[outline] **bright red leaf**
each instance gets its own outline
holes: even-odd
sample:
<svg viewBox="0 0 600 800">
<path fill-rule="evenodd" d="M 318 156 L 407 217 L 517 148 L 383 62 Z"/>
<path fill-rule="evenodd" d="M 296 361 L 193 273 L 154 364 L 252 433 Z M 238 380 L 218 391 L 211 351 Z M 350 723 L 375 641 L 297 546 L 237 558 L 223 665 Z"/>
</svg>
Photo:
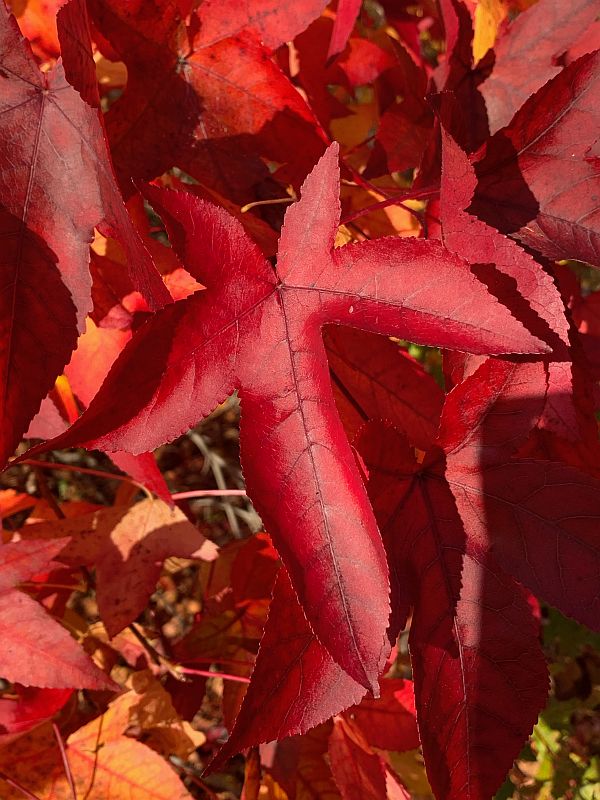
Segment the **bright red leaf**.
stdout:
<svg viewBox="0 0 600 800">
<path fill-rule="evenodd" d="M 357 17 L 361 7 L 361 0 L 338 0 L 335 20 L 327 56 L 331 58 L 341 52 L 344 48 L 352 32 Z"/>
<path fill-rule="evenodd" d="M 412 681 L 394 678 L 387 678 L 381 681 L 381 697 L 376 700 L 366 696 L 359 705 L 348 710 L 346 714 L 361 731 L 371 746 L 384 750 L 390 750 L 399 752 L 417 748 L 420 742 L 416 722 L 414 687 Z"/>
<path fill-rule="evenodd" d="M 17 699 L 0 698 L 0 745 L 4 745 L 50 718 L 64 706 L 73 693 L 73 689 L 41 689 L 33 687 L 24 687 L 18 685 L 14 687 Z"/>
<path fill-rule="evenodd" d="M 260 42 L 262 36 L 272 43 L 280 43 L 280 36 L 298 32 L 321 10 L 323 2 L 304 3 L 301 10 L 284 10 L 282 4 L 246 3 L 246 18 L 229 14 L 232 3 L 202 3 L 186 23 L 173 2 L 154 0 L 139 7 L 95 0 L 89 4 L 93 22 L 128 66 L 127 89 L 106 115 L 106 125 L 117 172 L 124 188 L 130 187 L 130 177 L 151 179 L 175 165 L 208 186 L 236 199 L 246 196 L 248 187 L 269 175 L 258 154 L 271 161 L 289 164 L 291 179 L 299 180 L 325 148 L 314 117 L 303 99 L 271 58 L 271 51 Z"/>
<path fill-rule="evenodd" d="M 427 449 L 435 438 L 444 396 L 442 390 L 417 361 L 389 339 L 356 329 L 341 327 L 327 327 L 323 333 L 336 404 L 348 438 L 352 439 L 366 420 L 380 418 L 390 421 L 421 449 Z"/>
<path fill-rule="evenodd" d="M 76 443 L 140 453 L 179 435 L 237 388 L 243 408 L 241 445 L 249 493 L 279 549 L 312 628 L 339 665 L 363 685 L 374 688 L 383 658 L 388 615 L 387 570 L 379 536 L 348 442 L 335 412 L 320 329 L 324 323 L 341 323 L 417 341 L 477 352 L 544 351 L 546 347 L 522 327 L 477 281 L 466 263 L 433 241 L 391 238 L 332 249 L 339 217 L 337 148 L 332 146 L 304 183 L 302 200 L 287 211 L 275 273 L 235 220 L 219 210 L 185 195 L 148 190 L 148 196 L 164 216 L 174 247 L 190 272 L 211 288 L 169 307 L 141 330 L 124 351 L 88 411 L 68 433 L 52 442 L 54 448 Z"/>
<path fill-rule="evenodd" d="M 39 70 L 28 44 L 21 36 L 16 22 L 3 3 L 0 9 L 0 172 L 1 234 L 3 239 L 5 286 L 0 305 L 1 348 L 0 353 L 0 398 L 4 421 L 0 441 L 0 460 L 6 462 L 68 359 L 90 303 L 89 246 L 94 228 L 105 220 L 127 249 L 132 279 L 155 306 L 170 300 L 150 257 L 137 236 L 117 190 L 97 110 L 90 107 L 66 81 L 60 63 L 43 75 Z"/>
<path fill-rule="evenodd" d="M 229 739 L 221 749 L 211 769 L 215 768 L 237 752 L 257 744 L 306 732 L 348 707 L 358 703 L 365 693 L 364 688 L 343 671 L 316 638 L 307 622 L 284 569 L 281 569 L 278 576 L 261 645 L 252 675 L 252 679 Z"/>
</svg>

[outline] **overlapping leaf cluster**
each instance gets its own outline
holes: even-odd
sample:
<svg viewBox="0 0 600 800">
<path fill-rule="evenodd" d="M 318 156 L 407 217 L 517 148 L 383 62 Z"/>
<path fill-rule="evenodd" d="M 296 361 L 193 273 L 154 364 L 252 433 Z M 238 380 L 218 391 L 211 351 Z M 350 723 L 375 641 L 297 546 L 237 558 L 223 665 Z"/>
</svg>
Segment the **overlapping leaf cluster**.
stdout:
<svg viewBox="0 0 600 800">
<path fill-rule="evenodd" d="M 4 287 L 0 296 L 1 456 L 5 465 L 23 438 L 48 440 L 20 457 L 72 447 L 102 450 L 150 496 L 117 498 L 114 506 L 36 505 L 25 523 L 6 532 L 0 554 L 1 676 L 16 686 L 4 728 L 11 738 L 42 724 L 20 742 L 42 765 L 31 777 L 1 760 L 11 786 L 53 797 L 46 781 L 70 780 L 86 797 L 141 796 L 157 781 L 166 798 L 188 793 L 156 751 L 184 761 L 199 744 L 188 721 L 200 707 L 203 687 L 164 691 L 185 664 L 232 665 L 222 707 L 229 737 L 210 765 L 213 771 L 246 748 L 246 796 L 303 797 L 301 784 L 320 796 L 397 798 L 415 791 L 395 754 L 420 747 L 435 798 L 492 798 L 530 734 L 547 697 L 549 679 L 539 633 L 539 600 L 597 631 L 600 626 L 600 452 L 596 419 L 599 371 L 595 267 L 600 267 L 600 44 L 596 3 L 423 1 L 360 3 L 188 0 L 70 0 L 54 15 L 15 5 L 23 29 L 2 3 L 0 14 L 0 217 Z M 174 503 L 151 451 L 191 429 L 234 393 L 239 397 L 241 462 L 248 494 L 269 535 L 220 552 Z M 141 669 L 126 634 L 147 605 L 168 556 L 212 563 L 204 579 L 205 614 L 167 652 L 155 651 L 155 675 Z M 69 625 L 68 586 L 78 576 L 94 591 L 103 632 L 101 646 L 75 625 L 89 655 L 31 597 Z M 66 762 L 57 761 L 47 719 L 72 700 L 74 688 L 100 692 L 96 718 L 68 732 Z M 397 637 L 407 629 L 412 674 L 398 672 Z M 90 765 L 88 741 L 102 740 L 102 756 Z M 126 735 L 131 726 L 147 734 L 148 746 Z M 21 497 L 9 517 L 34 505 Z M 145 758 L 157 775 L 135 772 Z M 63 587 L 55 597 L 40 587 Z"/>
</svg>

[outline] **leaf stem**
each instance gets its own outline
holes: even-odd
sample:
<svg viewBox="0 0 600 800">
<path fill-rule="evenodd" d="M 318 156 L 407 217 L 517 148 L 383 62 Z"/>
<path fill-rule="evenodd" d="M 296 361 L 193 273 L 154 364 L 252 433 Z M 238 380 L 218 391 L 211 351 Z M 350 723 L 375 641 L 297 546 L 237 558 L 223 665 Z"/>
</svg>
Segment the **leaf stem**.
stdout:
<svg viewBox="0 0 600 800">
<path fill-rule="evenodd" d="M 23 786 L 17 781 L 9 777 L 2 772 L 0 772 L 0 778 L 6 783 L 13 788 L 19 791 L 26 797 L 30 800 L 40 800 L 40 798 L 36 795 L 31 792 Z"/>
<path fill-rule="evenodd" d="M 45 499 L 48 504 L 55 515 L 57 519 L 64 519 L 65 515 L 48 486 L 45 476 L 39 467 L 35 466 L 34 471 L 36 478 L 38 488 L 43 499 Z"/>
<path fill-rule="evenodd" d="M 18 463 L 36 468 L 42 468 L 60 471 L 61 470 L 70 471 L 122 482 L 127 482 L 135 486 L 147 496 L 152 497 L 148 489 L 142 484 L 134 480 L 129 476 L 116 473 L 111 473 L 106 471 L 83 467 L 77 465 L 65 464 L 61 462 L 54 462 L 31 459 L 24 459 Z M 7 467 L 10 468 L 11 464 Z"/>
<path fill-rule="evenodd" d="M 41 590 L 44 589 L 58 589 L 81 592 L 86 591 L 86 587 L 80 584 L 78 585 L 70 585 L 55 583 L 28 581 L 20 582 L 19 586 L 28 588 Z"/>
<path fill-rule="evenodd" d="M 248 495 L 245 490 L 231 489 L 216 489 L 212 490 L 196 490 L 184 492 L 178 492 L 171 495 L 173 500 L 181 500 L 205 497 L 223 497 L 234 496 L 244 497 Z"/>
<path fill-rule="evenodd" d="M 414 214 L 419 212 L 404 205 L 402 201 L 410 199 L 425 199 L 430 198 L 438 194 L 440 190 L 435 187 L 426 187 L 425 189 L 417 190 L 408 190 L 363 208 L 349 214 L 342 218 L 340 224 L 344 225 L 364 215 L 387 207 L 391 205 L 398 204 L 407 210 Z"/>
<path fill-rule="evenodd" d="M 277 198 L 257 201 L 251 202 L 245 205 L 240 208 L 240 213 L 246 213 L 251 209 L 256 207 L 281 204 L 286 204 L 290 203 L 295 202 L 296 198 L 294 197 L 286 197 L 284 198 Z"/>
<path fill-rule="evenodd" d="M 77 800 L 77 795 L 73 776 L 67 755 L 66 750 L 58 725 L 53 721 L 52 726 L 57 743 L 60 751 L 64 769 L 70 789 L 73 800 Z"/>
<path fill-rule="evenodd" d="M 177 670 L 186 675 L 188 674 L 202 676 L 210 678 L 220 678 L 227 680 L 249 684 L 251 679 L 242 676 L 238 676 L 226 673 L 207 670 L 199 670 L 178 665 Z"/>
</svg>

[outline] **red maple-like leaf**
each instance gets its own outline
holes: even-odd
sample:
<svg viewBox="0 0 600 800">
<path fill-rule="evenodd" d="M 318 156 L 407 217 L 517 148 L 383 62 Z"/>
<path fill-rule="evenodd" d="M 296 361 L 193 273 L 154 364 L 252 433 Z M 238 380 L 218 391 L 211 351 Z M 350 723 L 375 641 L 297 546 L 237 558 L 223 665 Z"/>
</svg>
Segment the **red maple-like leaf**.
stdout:
<svg viewBox="0 0 600 800">
<path fill-rule="evenodd" d="M 0 443 L 0 459 L 4 463 L 11 454 L 72 351 L 77 333 L 90 306 L 89 244 L 95 227 L 106 221 L 122 241 L 128 254 L 132 280 L 155 308 L 171 300 L 150 257 L 137 236 L 117 189 L 97 109 L 91 108 L 67 82 L 60 62 L 45 75 L 39 71 L 28 43 L 22 38 L 15 20 L 2 3 L 0 9 L 0 230 L 3 242 L 4 290 L 0 302 L 0 403 L 4 412 Z"/>
<path fill-rule="evenodd" d="M 326 5 L 326 0 L 300 0 L 291 4 L 282 3 L 278 0 L 249 0 L 241 6 L 236 0 L 208 0 L 202 4 L 202 17 L 203 33 L 208 41 L 235 35 L 242 30 L 251 29 L 259 33 L 262 41 L 268 48 L 275 49 L 285 42 L 292 40 L 320 15 Z"/>
<path fill-rule="evenodd" d="M 508 124 L 487 141 L 475 164 L 478 183 L 470 210 L 490 224 L 545 256 L 555 259 L 573 258 L 598 266 L 600 262 L 600 209 L 597 199 L 600 192 L 599 153 L 594 143 L 600 123 L 600 50 L 575 60 L 527 100 Z"/>
<path fill-rule="evenodd" d="M 258 744 L 306 732 L 347 708 L 359 702 L 365 693 L 365 689 L 344 672 L 314 635 L 304 615 L 284 568 L 281 568 L 277 577 L 267 622 L 252 675 L 252 679 L 227 743 L 222 747 L 211 766 L 212 771 L 237 752 Z"/>
<path fill-rule="evenodd" d="M 421 449 L 427 449 L 434 441 L 444 398 L 442 390 L 422 366 L 405 351 L 385 337 L 356 329 L 329 326 L 325 329 L 324 338 L 336 404 L 348 438 L 352 440 L 366 420 L 382 418 L 392 423 Z"/>
<path fill-rule="evenodd" d="M 446 131 L 442 130 L 442 155 L 443 166 L 440 203 L 443 241 L 449 249 L 459 251 L 469 260 L 480 262 L 480 274 L 492 291 L 503 298 L 516 315 L 541 337 L 554 344 L 554 360 L 538 361 L 532 370 L 532 362 L 521 361 L 523 395 L 519 407 L 527 414 L 527 407 L 541 400 L 541 411 L 531 423 L 531 429 L 536 424 L 565 438 L 576 441 L 584 435 L 585 427 L 579 425 L 577 406 L 581 401 L 575 390 L 574 354 L 570 352 L 569 327 L 562 298 L 550 274 L 515 242 L 467 212 L 476 184 L 476 176 L 468 158 Z M 486 377 L 492 398 L 495 369 L 499 381 L 503 381 L 504 367 L 497 359 L 490 363 Z M 512 381 L 518 381 L 518 366 L 514 363 Z M 477 357 L 468 357 L 474 368 L 481 360 Z M 535 374 L 538 380 L 537 387 L 533 382 Z"/>
<path fill-rule="evenodd" d="M 529 413 L 525 410 L 523 400 L 527 393 L 525 375 L 521 367 L 504 362 L 504 381 L 499 380 L 499 368 L 484 364 L 449 395 L 442 416 L 438 440 L 446 455 L 446 479 L 452 491 L 468 537 L 483 547 L 492 549 L 495 559 L 535 594 L 592 628 L 599 629 L 599 599 L 597 582 L 600 552 L 595 526 L 600 513 L 600 482 L 584 473 L 562 463 L 510 457 L 528 437 L 531 429 L 531 413 L 535 419 L 535 394 L 529 402 Z M 464 408 L 469 401 L 481 411 L 477 420 L 473 411 L 466 413 L 468 421 L 466 426 Z M 483 404 L 472 398 L 489 396 Z M 512 416 L 512 426 L 501 418 Z M 488 392 L 485 381 L 494 389 Z"/>
<path fill-rule="evenodd" d="M 523 591 L 496 563 L 475 537 L 469 539 L 444 475 L 444 460 L 439 450 L 433 449 L 421 464 L 417 463 L 402 437 L 392 429 L 371 424 L 364 430 L 359 447 L 369 469 L 369 491 L 386 545 L 392 579 L 392 604 L 397 610 L 394 632 L 404 625 L 410 604 L 413 608 L 410 641 L 419 729 L 428 776 L 436 797 L 454 800 L 467 796 L 485 798 L 492 796 L 533 726 L 545 702 L 548 684 L 544 658 L 536 636 L 536 626 Z"/>
<path fill-rule="evenodd" d="M 0 674 L 3 678 L 29 686 L 60 689 L 69 688 L 114 689 L 115 685 L 89 658 L 63 627 L 51 618 L 31 597 L 15 588 L 17 584 L 30 578 L 47 567 L 68 542 L 65 538 L 52 541 L 23 541 L 0 545 L 0 636 L 3 642 L 2 652 L 0 656 Z"/>
<path fill-rule="evenodd" d="M 153 0 L 135 8 L 121 3 L 93 0 L 89 5 L 95 25 L 128 66 L 128 83 L 123 95 L 106 114 L 106 124 L 117 173 L 125 190 L 130 186 L 130 178 L 153 178 L 176 164 L 201 182 L 235 199 L 245 196 L 247 187 L 269 175 L 258 154 L 271 161 L 290 164 L 284 177 L 298 181 L 325 147 L 310 108 L 271 58 L 271 50 L 261 40 L 273 46 L 296 34 L 321 12 L 324 2 L 306 1 L 292 9 L 281 3 L 247 3 L 245 16 L 237 4 L 235 16 L 230 13 L 232 3 L 202 3 L 186 24 L 176 4 L 167 0 Z"/>
<path fill-rule="evenodd" d="M 249 492 L 280 553 L 312 627 L 335 660 L 359 683 L 375 688 L 385 648 L 388 613 L 387 568 L 379 534 L 334 403 L 320 329 L 324 323 L 344 324 L 421 342 L 476 352 L 542 352 L 548 348 L 525 329 L 476 279 L 467 264 L 434 241 L 388 238 L 332 249 L 339 218 L 339 173 L 337 148 L 334 144 L 304 183 L 302 199 L 288 210 L 280 241 L 277 268 L 274 272 L 237 222 L 219 209 L 185 195 L 149 189 L 147 195 L 165 219 L 173 246 L 190 272 L 210 288 L 168 307 L 142 328 L 125 349 L 89 409 L 65 435 L 53 441 L 53 448 L 77 443 L 140 453 L 179 435 L 237 388 L 242 405 L 241 448 Z"/>
<path fill-rule="evenodd" d="M 503 33 L 494 48 L 494 65 L 492 73 L 479 87 L 485 100 L 492 134 L 509 123 L 514 114 L 527 99 L 550 79 L 559 73 L 571 60 L 565 59 L 569 49 L 595 20 L 599 14 L 595 0 L 579 0 L 566 4 L 558 0 L 540 0 L 519 15 Z M 584 49 L 577 54 L 581 55 L 588 51 Z M 527 69 L 522 68 L 527 62 Z"/>
</svg>

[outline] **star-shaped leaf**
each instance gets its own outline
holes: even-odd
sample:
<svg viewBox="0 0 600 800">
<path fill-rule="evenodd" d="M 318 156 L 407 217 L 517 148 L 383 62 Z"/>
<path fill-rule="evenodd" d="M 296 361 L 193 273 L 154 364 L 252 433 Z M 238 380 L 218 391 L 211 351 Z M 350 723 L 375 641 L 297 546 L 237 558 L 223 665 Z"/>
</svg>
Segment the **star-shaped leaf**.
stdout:
<svg viewBox="0 0 600 800">
<path fill-rule="evenodd" d="M 292 583 L 314 632 L 340 666 L 357 681 L 376 690 L 377 675 L 385 657 L 389 611 L 387 567 L 381 541 L 352 452 L 335 409 L 321 329 L 327 323 L 345 324 L 422 343 L 481 353 L 544 352 L 549 348 L 529 333 L 478 281 L 467 263 L 435 241 L 389 238 L 333 248 L 339 217 L 339 173 L 337 145 L 332 145 L 304 183 L 301 200 L 288 210 L 281 236 L 277 268 L 273 270 L 236 220 L 222 210 L 190 196 L 149 188 L 147 196 L 166 221 L 172 244 L 188 270 L 209 288 L 164 309 L 138 331 L 114 366 L 88 410 L 69 431 L 52 442 L 52 448 L 80 444 L 142 453 L 184 432 L 237 388 L 242 405 L 241 450 L 248 491 L 288 569 Z"/>
</svg>

